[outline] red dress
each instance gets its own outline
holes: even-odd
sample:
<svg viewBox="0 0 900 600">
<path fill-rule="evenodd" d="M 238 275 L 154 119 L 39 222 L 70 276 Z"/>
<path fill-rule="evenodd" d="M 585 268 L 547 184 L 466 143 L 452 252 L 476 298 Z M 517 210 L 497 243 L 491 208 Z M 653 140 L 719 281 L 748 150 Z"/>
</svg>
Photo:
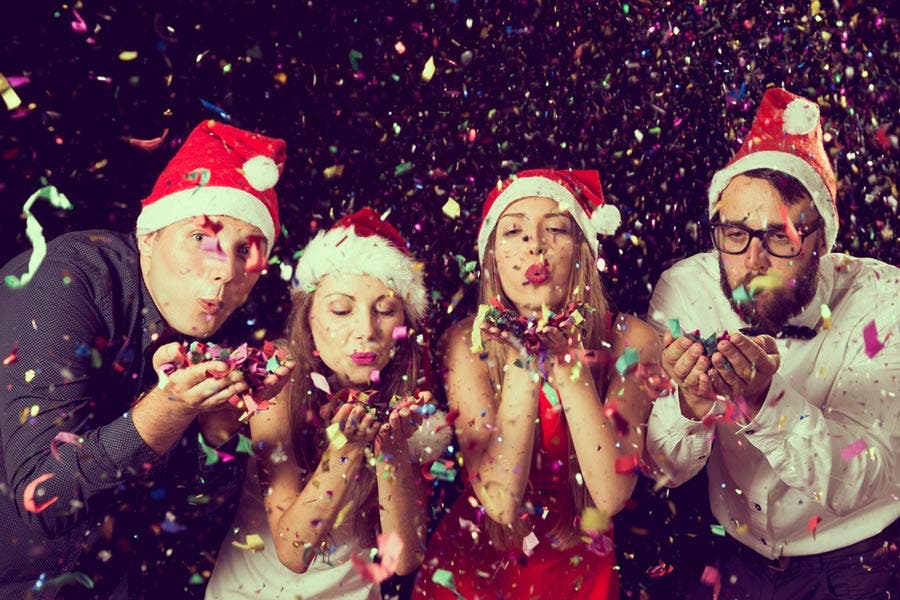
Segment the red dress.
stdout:
<svg viewBox="0 0 900 600">
<path fill-rule="evenodd" d="M 554 506 L 557 496 L 568 496 L 568 431 L 560 407 L 553 407 L 542 391 L 540 399 L 541 442 L 533 460 L 525 500 L 549 510 L 547 519 L 532 518 L 537 544 L 528 557 L 521 548 L 499 552 L 492 544 L 484 524 L 488 517 L 470 486 L 459 498 L 437 528 L 429 544 L 424 562 L 417 577 L 413 597 L 418 599 L 477 600 L 495 599 L 564 600 L 610 600 L 618 598 L 618 578 L 614 570 L 615 558 L 610 536 L 608 545 L 580 543 L 567 550 L 554 549 L 548 535 L 554 522 Z M 604 535 L 612 536 L 611 530 Z"/>
</svg>

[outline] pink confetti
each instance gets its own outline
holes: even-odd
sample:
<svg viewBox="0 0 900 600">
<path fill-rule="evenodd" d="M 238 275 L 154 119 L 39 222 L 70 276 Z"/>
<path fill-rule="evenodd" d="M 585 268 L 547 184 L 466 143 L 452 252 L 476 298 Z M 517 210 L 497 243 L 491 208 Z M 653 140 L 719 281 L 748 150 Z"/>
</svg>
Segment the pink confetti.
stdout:
<svg viewBox="0 0 900 600">
<path fill-rule="evenodd" d="M 123 138 L 133 147 L 149 152 L 156 150 L 162 145 L 169 132 L 169 128 L 165 128 L 161 136 L 150 139 L 140 139 L 131 137 Z"/>
<path fill-rule="evenodd" d="M 702 584 L 713 588 L 713 599 L 717 600 L 721 589 L 721 575 L 718 569 L 712 566 L 706 565 L 700 579 Z"/>
<path fill-rule="evenodd" d="M 59 432 L 51 441 L 50 448 L 52 456 L 58 461 L 62 463 L 62 460 L 58 450 L 58 445 L 61 443 L 69 443 L 77 445 L 80 449 L 82 447 L 82 443 L 78 434 L 67 432 Z"/>
<path fill-rule="evenodd" d="M 872 358 L 882 350 L 884 346 L 884 343 L 878 339 L 878 333 L 876 324 L 874 320 L 873 320 L 863 327 L 863 336 L 865 348 L 865 352 L 868 357 Z"/>
<path fill-rule="evenodd" d="M 392 340 L 397 340 L 406 339 L 408 336 L 408 328 L 405 326 L 398 326 L 393 328 L 392 335 Z"/>
<path fill-rule="evenodd" d="M 249 254 L 245 266 L 245 273 L 260 273 L 264 271 L 267 265 L 266 258 L 262 251 L 262 239 L 258 236 L 249 236 Z"/>
<path fill-rule="evenodd" d="M 39 504 L 35 504 L 34 496 L 37 488 L 41 483 L 54 477 L 54 473 L 47 473 L 38 477 L 27 485 L 24 491 L 23 504 L 26 511 L 34 513 L 40 513 L 58 500 L 57 495 L 46 502 Z"/>
<path fill-rule="evenodd" d="M 840 449 L 841 456 L 844 461 L 848 461 L 863 452 L 867 447 L 867 442 L 861 438 Z"/>
<path fill-rule="evenodd" d="M 629 474 L 636 473 L 640 468 L 640 455 L 636 452 L 634 453 L 616 458 L 615 463 L 615 472 L 618 474 Z"/>
<path fill-rule="evenodd" d="M 326 378 L 322 374 L 315 372 L 311 372 L 310 376 L 314 386 L 317 388 L 330 395 L 331 393 L 330 387 Z"/>
<path fill-rule="evenodd" d="M 785 228 L 785 233 L 793 244 L 797 247 L 801 247 L 802 242 L 796 229 L 788 214 L 786 205 L 782 204 L 780 207 L 781 218 Z"/>
<path fill-rule="evenodd" d="M 372 370 L 370 373 L 369 377 L 371 382 L 375 384 L 377 384 L 381 382 L 380 377 L 380 371 L 378 370 Z"/>
<path fill-rule="evenodd" d="M 379 563 L 371 563 L 354 553 L 351 558 L 355 570 L 369 581 L 380 583 L 390 577 L 395 573 L 403 547 L 403 542 L 395 531 L 377 535 L 378 553 L 381 559 Z"/>
<path fill-rule="evenodd" d="M 71 21 L 71 26 L 72 30 L 76 33 L 87 33 L 87 27 L 85 22 L 75 9 L 72 10 L 75 20 Z"/>
</svg>

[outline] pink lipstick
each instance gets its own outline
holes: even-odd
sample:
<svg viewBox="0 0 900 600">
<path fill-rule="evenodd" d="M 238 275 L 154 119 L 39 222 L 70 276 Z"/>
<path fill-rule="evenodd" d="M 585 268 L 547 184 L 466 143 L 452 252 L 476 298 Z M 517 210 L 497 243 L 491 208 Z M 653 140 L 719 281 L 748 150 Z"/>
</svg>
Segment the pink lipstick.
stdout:
<svg viewBox="0 0 900 600">
<path fill-rule="evenodd" d="M 360 365 L 370 365 L 374 363 L 377 357 L 375 353 L 369 352 L 356 352 L 351 355 L 351 359 L 355 364 Z"/>
</svg>

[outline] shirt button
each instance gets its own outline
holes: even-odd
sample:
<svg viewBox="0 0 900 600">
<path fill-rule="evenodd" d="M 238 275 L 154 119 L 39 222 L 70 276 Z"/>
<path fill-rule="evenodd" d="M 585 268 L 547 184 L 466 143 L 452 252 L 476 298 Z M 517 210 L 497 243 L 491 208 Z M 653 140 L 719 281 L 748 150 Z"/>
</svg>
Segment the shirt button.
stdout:
<svg viewBox="0 0 900 600">
<path fill-rule="evenodd" d="M 757 503 L 753 505 L 757 511 L 761 511 L 761 506 Z"/>
</svg>

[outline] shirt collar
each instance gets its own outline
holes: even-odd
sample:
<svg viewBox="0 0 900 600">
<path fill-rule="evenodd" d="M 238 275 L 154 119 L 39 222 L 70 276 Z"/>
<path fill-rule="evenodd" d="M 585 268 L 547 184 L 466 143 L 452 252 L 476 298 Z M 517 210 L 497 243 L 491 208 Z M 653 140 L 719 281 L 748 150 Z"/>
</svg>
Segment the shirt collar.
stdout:
<svg viewBox="0 0 900 600">
<path fill-rule="evenodd" d="M 821 260 L 818 268 L 817 289 L 812 299 L 798 315 L 788 320 L 789 325 L 805 326 L 815 328 L 822 318 L 822 305 L 826 304 L 831 295 L 831 290 L 833 286 L 833 278 L 827 273 L 823 273 Z"/>
</svg>

